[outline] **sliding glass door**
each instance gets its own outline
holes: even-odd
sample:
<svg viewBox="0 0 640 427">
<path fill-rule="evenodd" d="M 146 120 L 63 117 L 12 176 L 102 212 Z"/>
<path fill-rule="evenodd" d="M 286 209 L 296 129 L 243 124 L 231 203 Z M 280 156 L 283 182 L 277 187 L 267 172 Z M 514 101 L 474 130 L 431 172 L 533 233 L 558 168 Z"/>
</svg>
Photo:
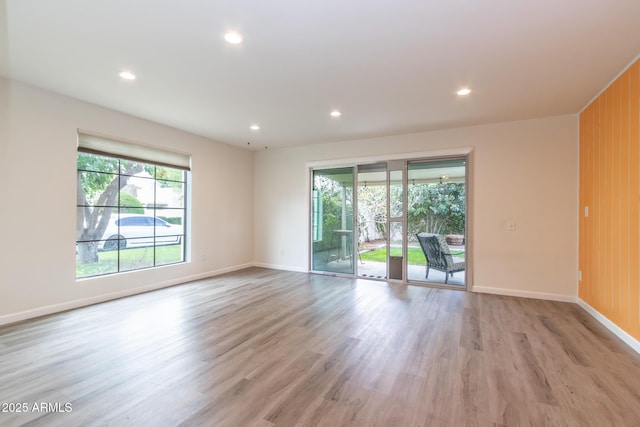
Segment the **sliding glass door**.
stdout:
<svg viewBox="0 0 640 427">
<path fill-rule="evenodd" d="M 389 162 L 389 231 L 388 235 L 389 269 L 389 279 L 404 281 L 403 265 L 404 253 L 404 196 L 404 162 Z"/>
<path fill-rule="evenodd" d="M 313 171 L 311 234 L 312 246 L 311 254 L 312 270 L 322 272 L 349 274 L 355 274 L 354 242 L 354 167 L 322 169 Z"/>
<path fill-rule="evenodd" d="M 467 233 L 466 228 L 466 157 L 424 160 L 397 160 L 346 167 L 312 170 L 311 271 L 354 275 L 365 278 L 428 283 L 466 288 Z"/>
<path fill-rule="evenodd" d="M 364 278 L 404 280 L 403 264 L 404 220 L 404 161 L 397 162 L 382 162 L 371 164 L 357 165 L 357 181 L 358 185 L 357 198 L 357 204 L 358 232 L 357 236 L 358 250 L 357 275 Z"/>
<path fill-rule="evenodd" d="M 358 165 L 357 180 L 357 231 L 358 253 L 357 272 L 358 276 L 366 278 L 384 279 L 388 277 L 387 249 L 388 241 L 388 203 L 387 162 Z"/>
<path fill-rule="evenodd" d="M 407 208 L 407 280 L 415 282 L 425 282 L 437 284 L 465 287 L 466 257 L 467 253 L 466 230 L 466 158 L 408 162 L 407 170 L 407 191 L 408 195 Z"/>
</svg>

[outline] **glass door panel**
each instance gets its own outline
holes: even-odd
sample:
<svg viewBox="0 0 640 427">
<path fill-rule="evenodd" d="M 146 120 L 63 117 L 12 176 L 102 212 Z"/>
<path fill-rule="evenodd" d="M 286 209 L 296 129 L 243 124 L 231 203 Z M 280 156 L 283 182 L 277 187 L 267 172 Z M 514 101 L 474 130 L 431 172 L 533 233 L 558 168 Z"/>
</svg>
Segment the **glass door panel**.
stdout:
<svg viewBox="0 0 640 427">
<path fill-rule="evenodd" d="M 391 221 L 389 224 L 389 279 L 402 280 L 403 276 L 402 270 L 403 266 L 403 221 Z"/>
<path fill-rule="evenodd" d="M 312 244 L 311 256 L 312 260 L 312 270 L 335 273 L 354 274 L 354 220 L 353 200 L 354 194 L 354 167 L 314 170 L 313 175 L 311 236 Z"/>
<path fill-rule="evenodd" d="M 404 209 L 404 193 L 403 170 L 398 168 L 404 167 L 404 162 L 393 162 L 390 166 L 394 169 L 389 171 L 389 235 L 388 239 L 389 265 L 389 279 L 398 280 L 404 280 L 403 271 L 403 245 L 404 237 L 403 229 L 404 219 L 403 215 Z"/>
<path fill-rule="evenodd" d="M 466 158 L 437 160 L 409 162 L 407 173 L 407 193 L 408 198 L 407 209 L 407 279 L 411 281 L 426 282 L 465 287 L 466 252 Z"/>
<path fill-rule="evenodd" d="M 390 202 L 389 206 L 390 218 L 402 219 L 403 215 L 403 170 L 393 170 L 389 172 L 389 192 Z"/>
<path fill-rule="evenodd" d="M 358 221 L 358 251 L 357 274 L 361 277 L 380 279 L 387 279 L 387 167 L 386 162 L 372 164 L 358 165 L 357 215 Z"/>
</svg>

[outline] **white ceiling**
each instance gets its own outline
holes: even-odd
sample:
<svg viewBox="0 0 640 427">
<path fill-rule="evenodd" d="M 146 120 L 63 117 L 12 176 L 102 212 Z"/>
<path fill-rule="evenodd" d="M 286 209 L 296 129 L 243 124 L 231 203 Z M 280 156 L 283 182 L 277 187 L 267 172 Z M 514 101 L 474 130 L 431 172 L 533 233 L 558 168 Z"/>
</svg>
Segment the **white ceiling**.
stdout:
<svg viewBox="0 0 640 427">
<path fill-rule="evenodd" d="M 640 0 L 266 0 L 107 0 L 0 0 L 0 75 L 245 148 L 256 148 L 309 144 L 571 113 L 577 112 L 640 53 Z M 225 43 L 222 35 L 230 28 L 243 32 L 246 41 L 239 47 Z M 127 68 L 139 77 L 134 81 L 122 81 L 117 73 Z M 466 85 L 474 91 L 466 98 L 458 98 L 454 92 Z M 344 113 L 338 120 L 327 115 L 335 107 Z M 248 128 L 254 122 L 262 127 L 258 133 Z"/>
</svg>

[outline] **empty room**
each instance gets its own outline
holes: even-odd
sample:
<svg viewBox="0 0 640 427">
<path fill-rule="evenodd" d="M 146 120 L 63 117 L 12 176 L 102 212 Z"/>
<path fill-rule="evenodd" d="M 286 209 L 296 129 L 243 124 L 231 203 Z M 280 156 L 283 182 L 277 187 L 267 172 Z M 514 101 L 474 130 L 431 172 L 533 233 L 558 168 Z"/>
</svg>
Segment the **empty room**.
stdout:
<svg viewBox="0 0 640 427">
<path fill-rule="evenodd" d="M 0 426 L 636 426 L 640 425 L 640 6 L 639 0 L 400 1 L 166 1 L 0 0 L 0 225 Z"/>
</svg>

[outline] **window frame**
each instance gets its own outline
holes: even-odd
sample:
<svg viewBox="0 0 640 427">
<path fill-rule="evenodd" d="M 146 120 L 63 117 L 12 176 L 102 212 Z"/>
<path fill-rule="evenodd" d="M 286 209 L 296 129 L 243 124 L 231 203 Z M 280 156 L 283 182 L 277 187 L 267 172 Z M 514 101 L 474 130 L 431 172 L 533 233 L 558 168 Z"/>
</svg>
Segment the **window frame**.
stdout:
<svg viewBox="0 0 640 427">
<path fill-rule="evenodd" d="M 107 202 L 98 204 L 98 200 L 88 200 L 84 190 L 78 187 L 76 235 L 76 280 L 81 280 L 184 263 L 188 262 L 188 226 L 190 211 L 189 189 L 190 181 L 190 168 L 183 165 L 174 165 L 98 151 L 93 149 L 85 149 L 82 145 L 82 135 L 79 135 L 79 146 L 76 154 L 77 186 L 82 186 L 84 176 L 91 173 L 108 175 L 105 182 L 116 183 L 117 191 L 114 204 Z M 127 184 L 121 185 L 120 181 L 123 177 L 127 180 L 138 175 L 125 173 L 121 163 L 132 161 L 142 164 L 143 172 L 152 168 L 153 174 L 142 179 L 148 180 L 153 189 L 152 202 L 143 207 L 144 210 L 140 217 L 145 217 L 145 227 L 153 228 L 153 235 L 138 238 L 134 236 L 127 240 L 140 243 L 129 248 L 121 246 L 128 243 L 120 231 L 120 222 L 134 217 L 121 215 L 137 215 L 123 212 L 129 207 L 122 206 L 121 193 Z M 86 209 L 93 213 L 95 208 L 109 213 L 110 217 L 102 232 L 97 229 L 93 230 L 94 235 L 86 238 Z M 158 203 L 158 188 L 163 188 L 169 183 L 177 183 L 181 188 L 179 195 L 180 204 L 174 206 Z M 94 170 L 90 167 L 81 167 L 80 160 L 82 155 L 96 156 L 107 159 L 108 170 Z M 176 234 L 157 234 L 157 228 L 177 226 L 173 222 L 157 216 L 174 210 L 181 219 Z M 139 265 L 128 265 L 122 259 L 123 251 L 144 249 L 144 255 L 136 255 L 144 258 Z M 112 225 L 118 228 L 117 236 L 124 241 L 118 240 L 115 248 L 104 249 L 109 237 L 107 232 Z M 158 247 L 180 245 L 179 261 L 172 251 L 169 257 L 158 257 Z M 87 258 L 82 259 L 81 251 L 86 255 L 87 251 L 95 251 L 95 268 L 80 269 L 80 265 L 87 265 Z M 158 176 L 159 168 L 182 171 L 181 178 Z M 116 253 L 115 260 L 111 259 L 109 263 L 101 264 L 100 255 L 111 251 Z M 176 238 L 176 243 L 168 243 L 167 238 Z M 79 247 L 81 245 L 95 246 L 93 248 Z M 152 239 L 152 243 L 147 245 L 148 239 Z M 132 225 L 137 228 L 143 225 Z"/>
</svg>

